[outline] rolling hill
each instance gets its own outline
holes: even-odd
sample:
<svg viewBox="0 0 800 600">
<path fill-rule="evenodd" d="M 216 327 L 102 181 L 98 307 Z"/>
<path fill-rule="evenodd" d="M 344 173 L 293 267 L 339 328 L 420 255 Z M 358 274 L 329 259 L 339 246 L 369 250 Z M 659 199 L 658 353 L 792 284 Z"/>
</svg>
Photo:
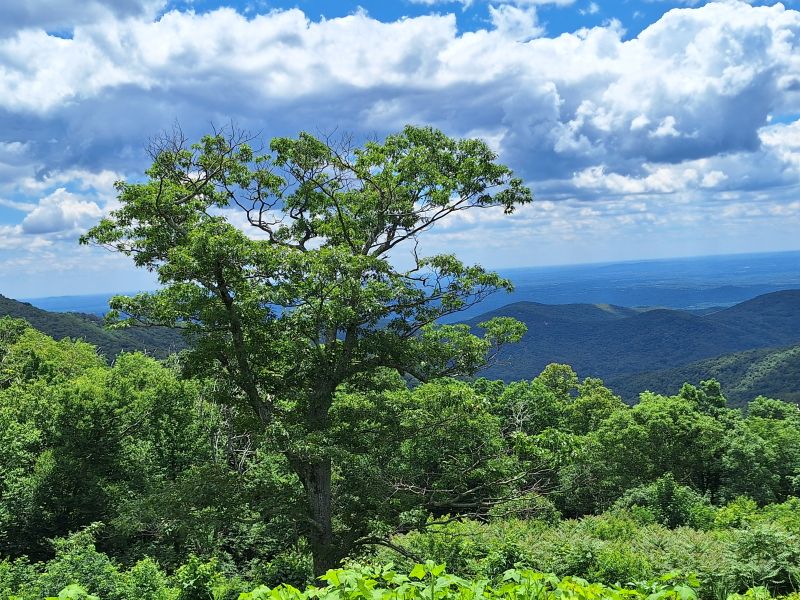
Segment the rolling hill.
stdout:
<svg viewBox="0 0 800 600">
<path fill-rule="evenodd" d="M 644 373 L 661 372 L 704 360 L 742 351 L 800 344 L 800 290 L 790 290 L 767 294 L 728 308 L 704 314 L 668 309 L 634 309 L 605 305 L 547 305 L 525 302 L 511 304 L 468 321 L 473 326 L 493 316 L 512 316 L 527 324 L 528 330 L 522 341 L 503 350 L 498 363 L 483 371 L 483 375 L 507 380 L 528 379 L 539 373 L 550 362 L 568 363 L 582 376 L 597 376 L 605 380 L 623 382 L 625 378 Z M 638 379 L 639 390 L 648 387 Z M 700 380 L 714 375 L 701 375 Z"/>
<path fill-rule="evenodd" d="M 112 359 L 122 351 L 144 351 L 158 357 L 164 357 L 185 347 L 185 342 L 178 332 L 163 328 L 143 328 L 112 331 L 103 328 L 103 320 L 97 316 L 78 313 L 61 313 L 44 311 L 29 304 L 10 299 L 0 295 L 0 317 L 7 316 L 26 320 L 36 329 L 56 339 L 68 338 L 81 339 L 98 347 L 99 351 L 107 358 Z"/>
<path fill-rule="evenodd" d="M 467 321 L 473 327 L 493 316 L 511 316 L 525 323 L 529 329 L 522 341 L 503 350 L 499 362 L 480 374 L 509 381 L 533 378 L 550 362 L 568 363 L 583 377 L 600 377 L 627 401 L 635 401 L 640 391 L 647 389 L 662 393 L 675 393 L 684 381 L 695 382 L 713 377 L 720 381 L 732 404 L 741 404 L 760 394 L 800 402 L 800 289 L 766 294 L 725 309 L 683 310 L 656 308 L 630 308 L 606 304 L 543 304 L 532 302 L 515 302 Z M 57 339 L 65 337 L 79 338 L 96 345 L 106 357 L 112 358 L 122 351 L 142 350 L 161 357 L 186 347 L 178 332 L 157 328 L 110 331 L 102 327 L 102 318 L 89 314 L 49 312 L 0 295 L 0 314 L 24 319 L 37 329 Z"/>
<path fill-rule="evenodd" d="M 676 394 L 684 382 L 696 383 L 702 380 L 713 378 L 721 383 L 726 397 L 731 405 L 739 407 L 759 395 L 800 403 L 800 344 L 786 348 L 774 349 L 757 349 L 729 354 L 688 364 L 674 368 L 641 373 L 607 379 L 606 384 L 628 402 L 635 402 L 640 392 L 646 390 L 664 394 Z"/>
</svg>

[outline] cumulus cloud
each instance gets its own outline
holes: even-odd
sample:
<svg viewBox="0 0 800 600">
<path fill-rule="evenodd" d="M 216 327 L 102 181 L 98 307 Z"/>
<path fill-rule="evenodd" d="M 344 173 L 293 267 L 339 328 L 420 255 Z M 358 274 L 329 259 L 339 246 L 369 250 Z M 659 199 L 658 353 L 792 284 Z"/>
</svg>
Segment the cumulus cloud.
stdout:
<svg viewBox="0 0 800 600">
<path fill-rule="evenodd" d="M 429 121 L 457 134 L 480 128 L 499 138 L 504 155 L 534 181 L 545 177 L 569 177 L 574 170 L 604 160 L 613 170 L 639 168 L 642 162 L 674 162 L 760 148 L 759 131 L 771 113 L 792 111 L 800 105 L 799 13 L 781 7 L 752 7 L 742 2 L 712 3 L 698 9 L 672 10 L 632 40 L 624 40 L 622 28 L 615 23 L 553 38 L 543 37 L 534 9 L 505 4 L 490 8 L 491 28 L 459 34 L 453 15 L 429 15 L 384 24 L 363 13 L 314 23 L 297 9 L 248 18 L 229 8 L 203 14 L 172 11 L 156 21 L 115 19 L 76 27 L 73 39 L 61 39 L 33 29 L 0 43 L 0 123 L 21 117 L 64 142 L 69 135 L 70 151 L 47 140 L 34 140 L 35 150 L 56 160 L 76 160 L 76 142 L 86 147 L 79 160 L 118 167 L 126 158 L 113 156 L 140 144 L 143 127 L 153 131 L 175 117 L 202 123 L 230 116 L 282 134 L 302 127 L 339 128 L 382 133 L 406 121 Z"/>
<path fill-rule="evenodd" d="M 26 215 L 21 224 L 23 233 L 36 234 L 78 231 L 95 222 L 103 215 L 99 206 L 94 202 L 84 200 L 80 197 L 67 191 L 63 188 L 59 188 L 52 193 L 41 199 L 38 204 Z"/>
<path fill-rule="evenodd" d="M 537 15 L 534 8 L 522 8 L 515 6 L 506 4 L 495 7 L 490 5 L 489 10 L 490 18 L 495 30 L 507 37 L 523 41 L 537 37 L 542 34 L 544 30 L 538 26 L 538 22 Z"/>
<path fill-rule="evenodd" d="M 763 193 L 776 188 L 796 188 L 800 182 L 800 120 L 787 124 L 779 124 L 762 127 L 758 132 L 760 149 L 758 153 L 745 152 L 729 153 L 702 159 L 686 160 L 676 164 L 643 163 L 636 172 L 625 173 L 611 171 L 603 164 L 594 165 L 574 173 L 571 181 L 573 193 L 600 197 L 651 194 L 668 194 L 690 190 L 697 193 L 714 190 L 727 192 L 742 191 L 758 191 Z M 709 200 L 709 196 L 699 195 L 698 200 Z"/>
<path fill-rule="evenodd" d="M 732 0 L 670 11 L 630 40 L 617 21 L 549 38 L 536 16 L 538 0 L 485 3 L 486 27 L 462 33 L 453 14 L 432 14 L 383 23 L 362 11 L 342 18 L 313 21 L 297 8 L 247 16 L 227 7 L 204 13 L 164 9 L 162 1 L 132 0 L 76 3 L 39 0 L 0 7 L 0 140 L 0 206 L 24 215 L 19 222 L 4 225 L 3 236 L 59 244 L 59 237 L 87 226 L 111 205 L 114 179 L 141 177 L 147 137 L 179 120 L 190 138 L 229 120 L 266 136 L 344 130 L 361 137 L 380 136 L 409 123 L 429 123 L 455 135 L 483 136 L 534 187 L 540 205 L 513 218 L 515 235 L 573 240 L 594 227 L 595 237 L 703 221 L 712 209 L 734 224 L 740 218 L 786 220 L 800 179 L 800 123 L 771 120 L 800 112 L 800 13 L 780 5 L 756 7 Z M 440 235 L 469 237 L 469 228 L 496 226 L 488 219 L 457 224 Z M 70 35 L 60 37 L 47 32 L 69 25 Z M 424 4 L 465 5 L 464 0 L 449 3 L 421 0 Z M 597 3 L 579 4 L 591 13 Z M 688 206 L 678 215 L 669 207 Z"/>
</svg>

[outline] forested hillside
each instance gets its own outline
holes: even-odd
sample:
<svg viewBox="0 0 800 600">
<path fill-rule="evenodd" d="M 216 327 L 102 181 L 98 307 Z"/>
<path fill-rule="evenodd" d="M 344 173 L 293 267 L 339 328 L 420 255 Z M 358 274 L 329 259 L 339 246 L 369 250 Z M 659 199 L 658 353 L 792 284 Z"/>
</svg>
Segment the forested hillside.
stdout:
<svg viewBox="0 0 800 600">
<path fill-rule="evenodd" d="M 620 383 L 627 400 L 635 387 L 642 389 L 662 384 L 660 375 L 653 374 L 651 380 L 645 373 L 674 369 L 664 376 L 664 383 L 681 383 L 684 371 L 687 381 L 696 381 L 700 370 L 686 366 L 699 360 L 747 350 L 786 346 L 800 342 L 800 291 L 790 290 L 763 295 L 730 308 L 702 314 L 685 311 L 661 309 L 632 309 L 602 305 L 544 305 L 533 303 L 515 303 L 469 321 L 472 327 L 491 317 L 512 316 L 527 325 L 528 329 L 521 342 L 503 349 L 497 364 L 483 371 L 484 375 L 509 381 L 532 376 L 552 361 L 568 363 L 584 376 L 595 376 Z M 703 377 L 719 376 L 737 390 L 743 384 L 742 393 L 753 390 L 754 380 L 740 384 L 733 369 L 730 373 L 716 370 Z M 795 383 L 796 372 L 791 366 L 780 378 Z M 744 399 L 736 391 L 736 400 Z M 720 358 L 728 366 L 731 361 Z"/>
<path fill-rule="evenodd" d="M 162 358 L 185 347 L 185 343 L 180 334 L 173 330 L 162 328 L 135 328 L 124 330 L 109 330 L 104 328 L 102 319 L 94 315 L 75 313 L 60 313 L 44 311 L 26 303 L 13 300 L 0 295 L 0 317 L 5 316 L 24 319 L 38 330 L 56 339 L 68 338 L 83 340 L 97 347 L 98 351 L 111 361 L 122 351 L 143 351 Z"/>
<path fill-rule="evenodd" d="M 800 404 L 800 345 L 778 349 L 759 349 L 730 354 L 692 363 L 671 369 L 661 370 L 607 379 L 606 383 L 627 401 L 636 402 L 639 392 L 646 389 L 659 393 L 669 394 L 678 390 L 681 382 L 697 381 L 703 378 L 715 378 L 723 385 L 729 402 L 733 405 L 742 405 L 759 394 Z"/>
</svg>

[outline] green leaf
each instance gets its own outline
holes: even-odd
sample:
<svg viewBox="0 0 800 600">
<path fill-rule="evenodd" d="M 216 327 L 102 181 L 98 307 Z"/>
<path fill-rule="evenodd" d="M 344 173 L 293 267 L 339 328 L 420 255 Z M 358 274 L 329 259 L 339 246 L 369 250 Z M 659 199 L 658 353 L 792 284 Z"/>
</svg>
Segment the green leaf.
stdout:
<svg viewBox="0 0 800 600">
<path fill-rule="evenodd" d="M 424 565 L 420 564 L 416 564 L 409 573 L 409 577 L 419 579 L 423 579 L 426 575 L 426 571 Z"/>
</svg>

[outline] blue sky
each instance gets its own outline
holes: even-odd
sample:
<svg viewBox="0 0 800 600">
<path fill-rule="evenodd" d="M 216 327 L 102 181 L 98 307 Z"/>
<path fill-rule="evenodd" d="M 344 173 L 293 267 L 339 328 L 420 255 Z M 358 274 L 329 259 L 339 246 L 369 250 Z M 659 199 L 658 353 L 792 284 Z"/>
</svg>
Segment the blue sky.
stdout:
<svg viewBox="0 0 800 600">
<path fill-rule="evenodd" d="M 204 134 L 212 123 L 234 122 L 266 136 L 339 130 L 363 137 L 391 133 L 407 123 L 435 125 L 453 136 L 482 136 L 533 189 L 537 202 L 509 218 L 493 211 L 464 217 L 435 232 L 422 249 L 427 252 L 454 251 L 467 260 L 495 268 L 712 254 L 800 249 L 800 14 L 797 3 L 546 0 L 249 1 L 187 0 L 31 0 L 0 5 L 0 294 L 23 297 L 130 290 L 153 285 L 149 274 L 135 271 L 124 257 L 76 245 L 78 235 L 115 207 L 114 180 L 139 178 L 146 165 L 146 139 L 178 121 L 191 138 Z"/>
</svg>

